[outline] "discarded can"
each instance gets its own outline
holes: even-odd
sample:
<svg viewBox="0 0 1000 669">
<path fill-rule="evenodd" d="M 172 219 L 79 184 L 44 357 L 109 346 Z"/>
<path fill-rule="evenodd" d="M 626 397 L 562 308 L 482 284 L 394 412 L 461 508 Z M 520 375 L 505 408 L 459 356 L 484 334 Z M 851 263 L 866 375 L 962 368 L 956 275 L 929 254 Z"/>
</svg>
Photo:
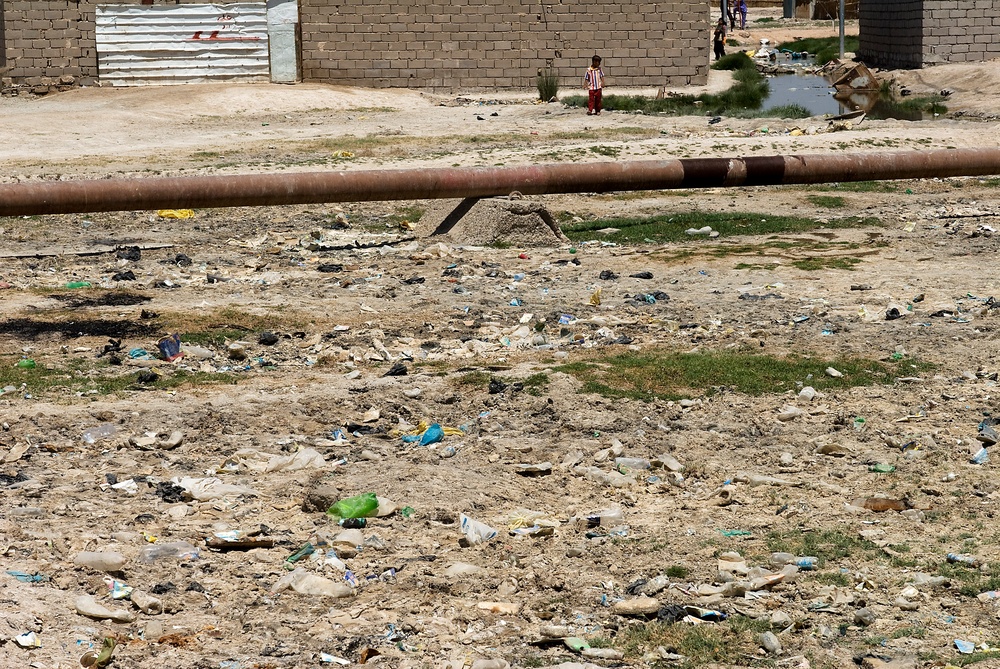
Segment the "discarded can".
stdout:
<svg viewBox="0 0 1000 669">
<path fill-rule="evenodd" d="M 977 568 L 981 565 L 981 561 L 972 555 L 948 553 L 947 556 L 947 563 L 962 564 L 971 567 Z"/>
</svg>

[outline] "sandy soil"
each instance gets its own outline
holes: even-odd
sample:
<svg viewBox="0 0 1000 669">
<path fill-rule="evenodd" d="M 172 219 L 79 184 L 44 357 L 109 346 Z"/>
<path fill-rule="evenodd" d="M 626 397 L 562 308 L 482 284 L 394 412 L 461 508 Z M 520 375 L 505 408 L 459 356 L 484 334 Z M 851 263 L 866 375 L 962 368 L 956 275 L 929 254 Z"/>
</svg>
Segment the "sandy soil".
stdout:
<svg viewBox="0 0 1000 669">
<path fill-rule="evenodd" d="M 0 549 L 6 569 L 41 576 L 37 584 L 0 573 L 0 667 L 70 668 L 106 637 L 120 641 L 112 667 L 330 667 L 329 656 L 390 667 L 548 666 L 571 660 L 609 666 L 670 666 L 671 652 L 703 659 L 690 645 L 690 620 L 642 642 L 643 619 L 622 610 L 645 591 L 658 601 L 643 606 L 696 605 L 724 611 L 732 620 L 699 628 L 711 644 L 736 650 L 717 666 L 842 667 L 861 655 L 868 667 L 942 666 L 957 656 L 954 640 L 996 644 L 997 608 L 964 589 L 980 572 L 945 565 L 947 552 L 975 554 L 989 569 L 1000 560 L 995 529 L 996 464 L 970 464 L 979 421 L 996 409 L 997 313 L 985 300 L 1000 293 L 995 262 L 1000 201 L 994 182 L 977 178 L 904 182 L 889 193 L 776 188 L 534 197 L 562 219 L 720 211 L 879 218 L 879 227 L 824 229 L 778 239 L 732 238 L 630 248 L 591 242 L 544 249 L 466 248 L 412 236 L 398 225 L 427 203 L 383 203 L 201 211 L 183 221 L 144 212 L 3 219 L 1 362 L 14 387 L 0 395 Z M 524 96 L 444 96 L 317 86 L 218 86 L 78 91 L 36 100 L 1 100 L 4 181 L 610 160 L 652 157 L 898 150 L 993 145 L 998 128 L 954 113 L 995 106 L 996 62 L 894 74 L 917 92 L 953 89 L 949 116 L 926 122 L 868 121 L 850 131 L 793 137 L 786 130 L 827 122 L 653 117 L 608 113 L 598 118 Z M 903 381 L 800 398 L 799 386 L 753 398 L 723 387 L 683 401 L 604 399 L 559 365 L 660 349 L 888 359 L 901 353 Z M 751 567 L 767 567 L 777 537 L 815 536 L 829 558 L 819 570 L 722 592 L 713 583 L 754 578 L 718 557 L 737 550 Z M 368 491 L 392 501 L 397 509 L 349 538 L 321 511 L 334 500 Z M 358 581 L 347 598 L 331 598 L 275 589 L 294 566 L 345 584 L 338 556 Z M 169 363 L 129 357 L 170 332 L 201 333 L 203 352 Z M 184 477 L 213 477 L 254 491 L 198 501 L 169 484 Z M 403 443 L 395 430 L 412 430 L 421 420 L 465 430 L 429 447 Z M 670 453 L 685 469 L 616 472 L 610 448 L 643 460 Z M 582 658 L 546 635 L 585 637 L 625 653 L 624 659 Z M 231 529 L 260 534 L 274 547 L 219 552 L 205 542 Z M 610 536 L 566 521 L 608 507 L 621 508 L 625 527 Z M 199 548 L 199 559 L 142 561 L 142 550 L 180 540 Z M 459 513 L 492 525 L 500 535 L 483 545 L 462 547 Z M 74 563 L 82 551 L 119 551 L 126 563 L 112 575 Z M 147 369 L 188 382 L 162 389 L 131 382 L 110 393 L 108 383 Z M 158 597 L 163 611 L 110 597 L 110 578 Z M 525 508 L 557 523 L 552 536 L 513 536 Z M 120 624 L 80 615 L 78 597 L 129 612 Z M 910 501 L 907 514 L 858 509 L 851 503 L 875 495 Z M 290 471 L 276 460 L 312 448 L 324 459 Z M 796 260 L 853 259 L 855 269 L 799 269 Z M 770 624 L 783 649 L 768 657 L 755 634 Z M 131 244 L 150 245 L 135 261 L 96 251 Z M 546 378 L 542 387 L 487 387 L 491 375 L 508 381 Z M 51 373 L 52 385 L 27 393 L 16 380 Z M 120 340 L 119 367 L 98 356 L 110 340 Z M 113 436 L 87 444 L 85 430 L 113 424 Z M 285 560 L 308 542 L 318 550 L 293 566 Z M 42 647 L 22 649 L 13 637 L 34 631 Z M 655 290 L 670 294 L 651 305 L 632 298 Z M 944 583 L 921 583 L 918 573 L 948 574 Z M 892 475 L 870 472 L 876 462 L 895 465 Z M 24 357 L 37 369 L 8 373 Z M 395 362 L 406 366 L 405 376 L 385 376 Z M 89 281 L 92 289 L 66 290 L 71 281 Z M 522 466 L 549 462 L 536 476 Z M 357 240 L 371 248 L 336 250 Z M 905 317 L 884 319 L 896 304 Z M 130 270 L 135 281 L 110 278 Z M 208 383 L 218 373 L 234 383 Z"/>
</svg>

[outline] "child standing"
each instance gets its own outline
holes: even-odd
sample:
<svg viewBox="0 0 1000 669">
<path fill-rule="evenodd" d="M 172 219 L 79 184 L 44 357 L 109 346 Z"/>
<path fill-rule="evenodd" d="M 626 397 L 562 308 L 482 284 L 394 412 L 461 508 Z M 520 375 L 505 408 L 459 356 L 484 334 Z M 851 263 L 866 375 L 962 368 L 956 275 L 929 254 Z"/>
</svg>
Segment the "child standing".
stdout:
<svg viewBox="0 0 1000 669">
<path fill-rule="evenodd" d="M 601 67 L 602 58 L 595 54 L 592 58 L 592 63 L 584 75 L 584 85 L 589 94 L 587 115 L 599 115 L 601 112 L 602 91 L 604 86 L 604 74 Z"/>
<path fill-rule="evenodd" d="M 718 60 L 726 55 L 725 53 L 726 27 L 725 18 L 720 18 L 715 28 L 713 36 L 715 60 Z"/>
</svg>

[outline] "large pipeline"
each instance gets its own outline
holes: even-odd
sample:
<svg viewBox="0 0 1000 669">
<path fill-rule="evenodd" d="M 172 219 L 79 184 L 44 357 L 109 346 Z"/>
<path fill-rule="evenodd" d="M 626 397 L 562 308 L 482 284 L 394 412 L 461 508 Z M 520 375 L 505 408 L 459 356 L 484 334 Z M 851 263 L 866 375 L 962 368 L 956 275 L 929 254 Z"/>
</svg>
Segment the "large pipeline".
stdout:
<svg viewBox="0 0 1000 669">
<path fill-rule="evenodd" d="M 864 154 L 828 154 L 727 158 L 708 158 L 489 168 L 455 168 L 324 172 L 278 174 L 18 183 L 0 185 L 0 216 L 7 216 L 182 208 L 201 208 L 501 196 L 517 191 L 525 195 L 795 184 L 986 175 L 1000 174 L 1000 149 L 988 148 Z"/>
</svg>

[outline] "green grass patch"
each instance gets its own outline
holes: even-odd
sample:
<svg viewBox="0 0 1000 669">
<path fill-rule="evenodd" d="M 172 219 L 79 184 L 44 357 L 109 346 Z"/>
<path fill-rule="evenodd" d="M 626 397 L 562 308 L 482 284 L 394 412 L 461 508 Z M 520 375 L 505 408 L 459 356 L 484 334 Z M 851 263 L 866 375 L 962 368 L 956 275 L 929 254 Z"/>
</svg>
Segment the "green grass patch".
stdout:
<svg viewBox="0 0 1000 669">
<path fill-rule="evenodd" d="M 875 193 L 886 193 L 899 192 L 901 189 L 899 182 L 891 181 L 859 181 L 857 182 L 845 182 L 828 185 L 817 185 L 807 187 L 811 190 L 815 190 L 823 192 L 835 192 L 839 191 L 848 192 Z"/>
<path fill-rule="evenodd" d="M 589 147 L 589 150 L 593 153 L 600 155 L 612 157 L 617 157 L 621 152 L 621 148 L 617 147 L 602 145 Z"/>
<path fill-rule="evenodd" d="M 950 663 L 956 666 L 963 667 L 971 665 L 988 660 L 1000 658 L 1000 651 L 991 651 L 985 652 L 977 652 L 967 655 L 960 655 L 950 659 Z"/>
<path fill-rule="evenodd" d="M 29 393 L 36 397 L 64 396 L 68 394 L 80 394 L 86 396 L 120 395 L 132 390 L 143 388 L 160 389 L 217 384 L 236 384 L 238 376 L 231 374 L 176 371 L 161 372 L 158 380 L 149 384 L 138 384 L 138 371 L 126 371 L 123 367 L 111 365 L 106 359 L 70 358 L 48 367 L 40 364 L 32 369 L 13 368 L 7 365 L 0 367 L 0 387 L 15 386 L 18 394 Z"/>
<path fill-rule="evenodd" d="M 757 649 L 757 635 L 770 629 L 769 623 L 744 616 L 736 615 L 721 623 L 694 626 L 656 622 L 634 624 L 620 631 L 614 642 L 614 647 L 623 652 L 627 658 L 637 658 L 660 646 L 669 648 L 686 657 L 682 663 L 669 665 L 681 669 L 692 669 L 713 665 L 744 665 L 746 657 L 752 655 Z"/>
<path fill-rule="evenodd" d="M 807 38 L 778 44 L 777 49 L 795 52 L 807 52 L 815 56 L 817 64 L 824 64 L 839 57 L 839 37 Z M 845 52 L 856 53 L 859 47 L 859 38 L 855 35 L 846 35 L 845 40 Z"/>
<path fill-rule="evenodd" d="M 852 585 L 850 577 L 844 573 L 838 571 L 834 572 L 817 572 L 812 575 L 813 580 L 824 585 L 843 587 L 848 587 Z"/>
<path fill-rule="evenodd" d="M 650 240 L 656 243 L 702 240 L 685 233 L 688 228 L 699 229 L 706 225 L 719 232 L 719 238 L 741 235 L 768 235 L 816 230 L 821 228 L 832 229 L 864 227 L 880 224 L 879 219 L 852 217 L 822 221 L 808 217 L 784 216 L 743 212 L 728 213 L 680 212 L 648 217 L 607 218 L 566 225 L 561 229 L 572 241 L 583 241 L 597 239 L 623 244 L 639 243 L 646 244 Z M 620 231 L 609 235 L 594 235 L 595 231 L 611 227 Z"/>
<path fill-rule="evenodd" d="M 628 353 L 565 364 L 554 369 L 576 376 L 583 384 L 582 392 L 644 400 L 660 399 L 675 400 L 715 392 L 722 388 L 751 395 L 783 392 L 797 387 L 797 382 L 807 382 L 818 390 L 837 389 L 866 385 L 889 384 L 898 376 L 914 374 L 913 362 L 883 362 L 859 358 L 824 359 L 806 355 L 776 357 L 727 351 L 699 353 L 684 353 L 662 350 L 652 350 L 639 353 Z M 825 375 L 825 369 L 831 366 L 841 371 L 844 376 L 836 378 Z M 917 364 L 918 369 L 928 369 L 929 365 Z"/>
<path fill-rule="evenodd" d="M 845 270 L 853 270 L 857 264 L 862 262 L 860 258 L 852 257 L 811 257 L 809 258 L 792 261 L 792 265 L 800 270 L 809 271 L 815 271 L 836 269 Z"/>
<path fill-rule="evenodd" d="M 690 572 L 690 569 L 681 565 L 672 565 L 665 570 L 665 575 L 672 578 L 686 578 Z"/>
<path fill-rule="evenodd" d="M 467 387 L 480 387 L 484 388 L 488 386 L 492 376 L 488 372 L 476 370 L 464 373 L 457 377 L 454 381 L 457 385 Z"/>
<path fill-rule="evenodd" d="M 800 119 L 812 117 L 813 113 L 807 108 L 798 104 L 788 104 L 784 105 L 780 105 L 769 108 L 757 115 L 757 117 L 764 118 L 795 119 Z"/>
<path fill-rule="evenodd" d="M 753 62 L 742 52 L 736 52 L 720 59 L 712 65 L 712 69 L 733 71 L 734 86 L 718 94 L 704 94 L 697 96 L 685 95 L 660 98 L 644 96 L 605 95 L 602 102 L 605 110 L 625 112 L 641 112 L 645 114 L 694 115 L 708 114 L 741 117 L 752 117 L 761 106 L 769 91 L 767 79 L 758 72 Z M 587 98 L 581 95 L 567 96 L 562 101 L 567 107 L 582 108 L 587 104 Z"/>
<path fill-rule="evenodd" d="M 757 270 L 774 271 L 779 265 L 776 263 L 739 263 L 733 267 L 737 270 L 742 270 L 746 269 L 751 270 Z"/>
<path fill-rule="evenodd" d="M 873 542 L 836 530 L 826 530 L 810 532 L 796 529 L 783 532 L 776 531 L 769 533 L 766 539 L 767 548 L 771 552 L 786 552 L 801 556 L 813 556 L 818 558 L 817 566 L 822 569 L 828 562 L 849 559 L 855 561 L 877 558 L 883 554 Z M 832 579 L 833 575 L 827 577 Z"/>
<path fill-rule="evenodd" d="M 807 195 L 807 200 L 813 205 L 817 207 L 829 209 L 843 208 L 847 205 L 845 198 L 840 196 L 818 195 Z"/>
<path fill-rule="evenodd" d="M 914 625 L 901 628 L 893 631 L 889 636 L 890 639 L 910 638 L 923 639 L 926 635 L 926 628 Z"/>
<path fill-rule="evenodd" d="M 986 591 L 1000 590 L 1000 564 L 991 564 L 988 572 L 983 572 L 976 568 L 966 566 L 962 564 L 954 564 L 945 562 L 938 565 L 937 573 L 958 583 L 958 593 L 967 597 L 974 597 Z"/>
</svg>

